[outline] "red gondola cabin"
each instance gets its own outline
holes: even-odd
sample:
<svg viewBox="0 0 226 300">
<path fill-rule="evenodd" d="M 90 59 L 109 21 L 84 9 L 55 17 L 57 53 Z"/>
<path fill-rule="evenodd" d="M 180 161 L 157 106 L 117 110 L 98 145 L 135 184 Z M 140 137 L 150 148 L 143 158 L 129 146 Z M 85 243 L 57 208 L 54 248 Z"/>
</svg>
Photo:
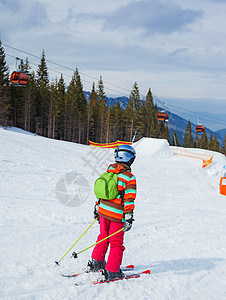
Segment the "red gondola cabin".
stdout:
<svg viewBox="0 0 226 300">
<path fill-rule="evenodd" d="M 203 125 L 197 125 L 196 127 L 196 131 L 199 132 L 204 132 L 205 128 Z"/>
<path fill-rule="evenodd" d="M 157 116 L 158 120 L 158 121 L 163 122 L 168 122 L 169 121 L 169 117 L 167 113 L 165 112 L 159 112 Z"/>
<path fill-rule="evenodd" d="M 27 79 L 28 81 L 27 74 L 25 72 L 21 71 L 14 71 L 11 75 L 11 81 L 12 85 L 17 86 L 26 86 L 27 84 Z"/>
</svg>

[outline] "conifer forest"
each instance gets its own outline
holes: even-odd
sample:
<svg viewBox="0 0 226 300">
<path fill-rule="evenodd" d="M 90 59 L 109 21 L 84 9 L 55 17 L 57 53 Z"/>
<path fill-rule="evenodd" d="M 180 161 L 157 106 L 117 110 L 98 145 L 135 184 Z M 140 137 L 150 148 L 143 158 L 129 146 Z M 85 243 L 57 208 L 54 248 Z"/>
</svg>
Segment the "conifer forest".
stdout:
<svg viewBox="0 0 226 300">
<path fill-rule="evenodd" d="M 41 55 L 40 63 L 37 70 L 32 70 L 29 63 L 28 59 L 19 61 L 18 68 L 28 74 L 28 81 L 25 87 L 17 86 L 13 86 L 10 82 L 10 75 L 6 60 L 5 50 L 0 39 L 0 125 L 6 127 L 11 126 L 20 128 L 46 137 L 84 144 L 88 144 L 89 140 L 100 143 L 109 143 L 117 140 L 128 141 L 132 141 L 136 131 L 136 140 L 145 137 L 162 138 L 168 140 L 169 144 L 186 147 L 196 147 L 221 152 L 225 154 L 226 144 L 226 137 L 221 149 L 217 138 L 210 135 L 209 140 L 204 129 L 204 131 L 201 136 L 197 134 L 194 140 L 191 130 L 191 125 L 189 120 L 186 129 L 182 145 L 180 145 L 175 131 L 171 139 L 166 122 L 159 122 L 157 117 L 158 111 L 157 104 L 154 104 L 152 92 L 149 87 L 145 99 L 141 99 L 138 84 L 135 82 L 129 96 L 129 100 L 126 108 L 121 107 L 119 100 L 112 106 L 107 105 L 103 79 L 100 77 L 97 84 L 93 83 L 91 87 L 89 99 L 86 98 L 78 68 L 76 69 L 67 87 L 62 74 L 59 79 L 50 82 L 44 49 Z"/>
</svg>

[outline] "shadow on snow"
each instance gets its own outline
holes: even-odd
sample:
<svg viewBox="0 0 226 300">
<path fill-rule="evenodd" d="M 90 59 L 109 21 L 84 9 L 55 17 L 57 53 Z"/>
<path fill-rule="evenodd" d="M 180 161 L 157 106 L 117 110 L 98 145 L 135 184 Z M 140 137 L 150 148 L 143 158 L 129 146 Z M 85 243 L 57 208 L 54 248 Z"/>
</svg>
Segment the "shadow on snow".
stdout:
<svg viewBox="0 0 226 300">
<path fill-rule="evenodd" d="M 219 262 L 221 262 L 225 260 L 221 258 L 188 258 L 186 259 L 172 260 L 168 261 L 164 261 L 156 262 L 151 264 L 150 267 L 152 274 L 156 274 L 168 272 L 174 272 L 178 274 L 190 274 L 201 271 L 207 271 L 215 268 Z M 139 266 L 139 268 L 147 268 L 147 264 L 146 266 Z"/>
</svg>

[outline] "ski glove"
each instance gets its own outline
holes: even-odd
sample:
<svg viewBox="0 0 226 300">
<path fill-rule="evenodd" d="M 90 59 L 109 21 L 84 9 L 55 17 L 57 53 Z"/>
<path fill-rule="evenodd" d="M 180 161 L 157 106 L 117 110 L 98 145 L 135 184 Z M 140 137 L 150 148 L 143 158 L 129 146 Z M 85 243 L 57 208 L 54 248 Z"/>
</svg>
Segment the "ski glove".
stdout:
<svg viewBox="0 0 226 300">
<path fill-rule="evenodd" d="M 95 203 L 94 209 L 94 213 L 93 211 L 94 217 L 94 219 L 98 218 L 98 222 L 100 223 L 98 211 L 97 205 Z"/>
<path fill-rule="evenodd" d="M 133 214 L 125 214 L 125 219 L 126 221 L 124 227 L 125 227 L 123 231 L 125 232 L 130 230 L 132 226 L 133 221 L 135 221 L 133 218 Z"/>
</svg>

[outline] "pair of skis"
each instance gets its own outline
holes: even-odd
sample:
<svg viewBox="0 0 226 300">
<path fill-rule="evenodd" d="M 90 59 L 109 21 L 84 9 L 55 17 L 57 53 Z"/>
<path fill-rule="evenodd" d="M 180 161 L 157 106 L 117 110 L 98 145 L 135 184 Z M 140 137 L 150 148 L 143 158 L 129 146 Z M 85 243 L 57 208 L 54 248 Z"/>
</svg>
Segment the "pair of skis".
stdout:
<svg viewBox="0 0 226 300">
<path fill-rule="evenodd" d="M 101 281 L 92 281 L 91 283 L 96 285 L 97 284 L 108 283 L 121 280 L 126 280 L 134 278 L 139 278 L 144 274 L 149 274 L 152 272 L 149 270 L 145 270 L 145 271 L 133 273 L 134 274 L 127 274 L 122 278 L 117 278 L 109 280 Z M 76 277 L 85 273 L 86 273 L 84 270 L 83 272 L 70 274 L 60 274 L 64 277 L 70 278 L 72 277 Z M 121 269 L 124 273 L 126 271 L 130 271 L 134 270 L 134 265 L 128 265 L 126 266 L 121 268 Z M 74 285 L 82 285 L 85 283 L 77 283 Z"/>
<path fill-rule="evenodd" d="M 132 274 L 125 275 L 123 278 L 117 278 L 109 280 L 101 281 L 94 281 L 91 283 L 96 285 L 97 284 L 108 283 L 121 280 L 126 280 L 134 278 L 138 278 L 142 276 L 141 275 L 145 274 L 149 274 L 152 272 L 149 270 L 144 270 L 146 271 L 139 272 Z"/>
</svg>

